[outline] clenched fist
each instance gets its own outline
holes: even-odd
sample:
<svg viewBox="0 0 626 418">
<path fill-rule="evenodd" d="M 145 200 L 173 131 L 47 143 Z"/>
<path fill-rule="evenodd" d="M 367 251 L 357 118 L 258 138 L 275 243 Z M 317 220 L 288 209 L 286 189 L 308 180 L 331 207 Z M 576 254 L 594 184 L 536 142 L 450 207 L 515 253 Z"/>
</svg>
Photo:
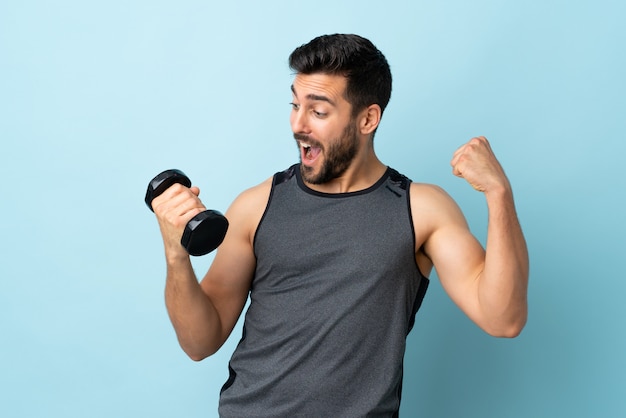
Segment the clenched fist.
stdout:
<svg viewBox="0 0 626 418">
<path fill-rule="evenodd" d="M 510 184 L 500 164 L 494 154 L 487 139 L 483 136 L 479 136 L 474 138 L 456 150 L 450 163 L 453 169 L 453 174 L 464 179 L 475 189 L 481 192 L 487 193 L 493 191 L 510 189 Z"/>
<path fill-rule="evenodd" d="M 197 214 L 206 210 L 206 208 L 200 200 L 199 196 L 200 191 L 196 186 L 188 188 L 180 184 L 175 183 L 164 192 L 153 200 L 152 204 L 159 223 L 166 250 L 181 254 L 187 256 L 186 251 L 181 245 L 180 240 L 186 225 Z"/>
</svg>

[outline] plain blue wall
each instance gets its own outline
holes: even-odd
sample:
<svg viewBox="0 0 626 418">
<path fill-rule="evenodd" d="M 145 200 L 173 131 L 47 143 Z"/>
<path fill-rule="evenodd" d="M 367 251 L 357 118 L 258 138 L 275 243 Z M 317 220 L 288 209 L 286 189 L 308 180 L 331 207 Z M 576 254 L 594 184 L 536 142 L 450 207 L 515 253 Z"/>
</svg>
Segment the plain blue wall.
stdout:
<svg viewBox="0 0 626 418">
<path fill-rule="evenodd" d="M 483 197 L 450 173 L 448 162 L 455 149 L 474 135 L 487 135 L 512 181 L 531 256 L 530 315 L 527 327 L 517 340 L 489 338 L 461 314 L 443 292 L 435 276 L 408 343 L 402 412 L 405 417 L 626 417 L 626 349 L 623 256 L 625 246 L 624 169 L 626 114 L 625 7 L 621 1 L 359 1 L 276 2 L 146 1 L 21 1 L 0 2 L 0 415 L 4 417 L 215 417 L 219 389 L 226 378 L 228 359 L 240 334 L 239 327 L 221 352 L 198 364 L 187 359 L 178 346 L 163 304 L 164 266 L 158 226 L 142 201 L 148 180 L 163 168 L 180 167 L 200 186 L 206 205 L 224 211 L 238 193 L 298 160 L 288 124 L 291 79 L 285 60 L 293 48 L 322 33 L 351 32 L 369 37 L 387 56 L 394 75 L 394 94 L 376 138 L 377 151 L 384 161 L 417 181 L 440 184 L 461 204 L 476 235 L 484 242 L 487 215 Z M 212 256 L 193 259 L 201 276 Z"/>
</svg>

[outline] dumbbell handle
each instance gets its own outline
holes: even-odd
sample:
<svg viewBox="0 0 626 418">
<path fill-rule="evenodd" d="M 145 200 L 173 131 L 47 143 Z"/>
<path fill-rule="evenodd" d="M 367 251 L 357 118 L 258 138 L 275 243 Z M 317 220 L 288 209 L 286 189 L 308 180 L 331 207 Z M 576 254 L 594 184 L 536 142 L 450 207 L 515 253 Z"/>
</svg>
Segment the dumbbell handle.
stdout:
<svg viewBox="0 0 626 418">
<path fill-rule="evenodd" d="M 190 255 L 197 256 L 204 255 L 214 250 L 220 245 L 224 238 L 228 228 L 228 221 L 220 212 L 212 210 L 205 210 L 192 218 L 187 224 L 181 239 L 181 245 L 188 251 Z M 182 171 L 175 169 L 171 169 L 163 172 L 152 179 L 148 186 L 145 199 L 146 204 L 153 212 L 152 203 L 153 199 L 160 195 L 168 188 L 177 182 L 187 187 L 191 187 L 191 181 Z"/>
</svg>

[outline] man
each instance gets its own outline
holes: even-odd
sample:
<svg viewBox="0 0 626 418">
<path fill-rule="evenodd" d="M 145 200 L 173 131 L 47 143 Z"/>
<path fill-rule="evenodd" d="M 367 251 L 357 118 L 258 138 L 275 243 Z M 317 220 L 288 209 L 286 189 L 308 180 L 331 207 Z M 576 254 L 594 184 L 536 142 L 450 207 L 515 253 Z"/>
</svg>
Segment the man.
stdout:
<svg viewBox="0 0 626 418">
<path fill-rule="evenodd" d="M 522 331 L 527 315 L 528 258 L 525 242 L 515 211 L 511 186 L 484 136 L 472 139 L 455 152 L 451 162 L 454 174 L 464 178 L 487 198 L 489 218 L 486 252 L 472 235 L 458 206 L 444 191 L 434 185 L 414 183 L 381 162 L 374 152 L 373 138 L 391 94 L 391 75 L 386 59 L 369 40 L 353 35 L 321 36 L 296 49 L 290 57 L 290 66 L 296 73 L 292 86 L 291 126 L 300 151 L 300 162 L 238 196 L 226 213 L 231 226 L 205 278 L 199 284 L 180 240 L 186 222 L 205 208 L 198 197 L 199 189 L 174 185 L 152 202 L 164 239 L 167 266 L 166 305 L 182 349 L 195 361 L 215 353 L 230 335 L 250 294 L 243 335 L 229 365 L 230 376 L 220 394 L 220 416 L 396 416 L 399 409 L 405 341 L 425 292 L 433 265 L 449 297 L 480 327 L 493 336 L 514 337 Z"/>
</svg>

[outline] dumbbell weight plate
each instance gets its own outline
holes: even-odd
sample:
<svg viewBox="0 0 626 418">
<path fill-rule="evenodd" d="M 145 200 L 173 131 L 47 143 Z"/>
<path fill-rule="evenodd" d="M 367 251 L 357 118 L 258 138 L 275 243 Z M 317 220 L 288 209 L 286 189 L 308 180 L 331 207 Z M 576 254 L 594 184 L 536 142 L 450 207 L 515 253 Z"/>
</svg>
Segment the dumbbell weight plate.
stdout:
<svg viewBox="0 0 626 418">
<path fill-rule="evenodd" d="M 181 244 L 186 248 L 190 255 L 195 256 L 205 255 L 214 250 L 221 244 L 226 234 L 228 227 L 228 221 L 220 212 L 213 210 L 206 210 L 198 214 L 187 223 L 181 239 Z"/>
</svg>

